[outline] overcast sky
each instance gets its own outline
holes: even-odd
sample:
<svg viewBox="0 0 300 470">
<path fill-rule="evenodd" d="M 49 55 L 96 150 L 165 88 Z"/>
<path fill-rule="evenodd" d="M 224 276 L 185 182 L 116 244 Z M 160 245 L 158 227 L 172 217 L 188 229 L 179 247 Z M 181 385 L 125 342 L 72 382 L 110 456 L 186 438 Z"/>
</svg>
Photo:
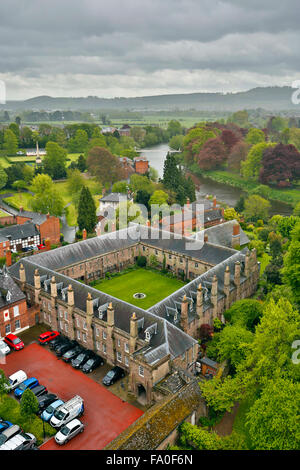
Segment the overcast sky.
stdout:
<svg viewBox="0 0 300 470">
<path fill-rule="evenodd" d="M 291 85 L 292 81 L 300 78 L 300 33 L 299 22 L 300 0 L 72 0 L 2 0 L 0 4 L 0 80 L 5 80 L 8 99 L 22 99 L 40 95 L 61 96 L 82 96 L 95 95 L 103 97 L 126 96 L 137 96 L 205 91 L 235 91 L 244 90 L 257 86 L 280 85 Z"/>
</svg>

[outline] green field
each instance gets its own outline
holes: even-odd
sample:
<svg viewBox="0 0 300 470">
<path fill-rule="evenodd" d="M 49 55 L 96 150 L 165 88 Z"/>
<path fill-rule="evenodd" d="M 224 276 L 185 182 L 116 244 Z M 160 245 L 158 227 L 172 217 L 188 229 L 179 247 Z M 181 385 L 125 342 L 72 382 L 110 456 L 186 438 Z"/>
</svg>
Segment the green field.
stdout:
<svg viewBox="0 0 300 470">
<path fill-rule="evenodd" d="M 170 278 L 158 272 L 150 271 L 142 268 L 138 268 L 128 273 L 119 275 L 109 280 L 100 281 L 95 285 L 92 286 L 101 291 L 144 309 L 147 309 L 154 305 L 183 286 L 184 283 L 174 278 Z M 142 293 L 146 294 L 146 298 L 142 299 L 136 299 L 132 296 L 136 293 Z"/>
<path fill-rule="evenodd" d="M 67 210 L 67 221 L 70 226 L 75 226 L 77 223 L 77 211 L 72 201 L 72 197 L 68 189 L 68 184 L 66 180 L 62 182 L 56 182 L 55 185 L 64 202 L 64 206 L 68 205 Z M 30 193 L 20 192 L 10 190 L 8 191 L 14 195 L 4 199 L 4 201 L 16 209 L 23 207 L 24 210 L 32 210 L 31 204 L 32 196 Z M 85 184 L 90 190 L 95 200 L 96 208 L 98 208 L 99 204 L 99 199 L 102 194 L 102 186 L 98 182 L 93 179 L 85 179 Z"/>
</svg>

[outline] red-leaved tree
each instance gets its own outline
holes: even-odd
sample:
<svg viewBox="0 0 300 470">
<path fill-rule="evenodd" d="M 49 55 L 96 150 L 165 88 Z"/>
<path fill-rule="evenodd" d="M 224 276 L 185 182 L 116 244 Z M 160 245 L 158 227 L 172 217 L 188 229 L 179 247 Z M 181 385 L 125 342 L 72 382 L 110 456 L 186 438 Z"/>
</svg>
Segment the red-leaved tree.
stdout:
<svg viewBox="0 0 300 470">
<path fill-rule="evenodd" d="M 204 170 L 216 169 L 220 167 L 226 160 L 227 152 L 224 144 L 220 138 L 210 139 L 204 144 L 198 155 L 198 163 L 200 168 Z"/>
<path fill-rule="evenodd" d="M 280 143 L 274 147 L 270 147 L 265 150 L 263 154 L 262 165 L 259 178 L 261 183 L 271 185 L 276 185 L 279 187 L 289 187 L 296 180 L 300 178 L 300 154 L 296 147 L 290 144 L 286 145 Z"/>
</svg>

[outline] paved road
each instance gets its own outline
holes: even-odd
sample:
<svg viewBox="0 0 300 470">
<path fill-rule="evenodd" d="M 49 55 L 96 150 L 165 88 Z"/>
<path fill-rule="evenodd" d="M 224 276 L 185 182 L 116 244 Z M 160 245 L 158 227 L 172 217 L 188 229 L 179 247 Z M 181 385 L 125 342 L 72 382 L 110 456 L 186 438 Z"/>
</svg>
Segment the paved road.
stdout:
<svg viewBox="0 0 300 470">
<path fill-rule="evenodd" d="M 21 369 L 27 373 L 28 377 L 32 376 L 37 377 L 41 384 L 46 385 L 49 391 L 56 394 L 65 401 L 78 394 L 84 399 L 85 413 L 81 419 L 86 425 L 85 430 L 64 446 L 58 446 L 52 438 L 41 446 L 41 450 L 55 450 L 59 449 L 70 450 L 101 450 L 139 417 L 143 414 L 141 410 L 123 401 L 106 388 L 78 370 L 74 370 L 71 366 L 56 358 L 55 354 L 34 342 L 19 352 L 12 352 L 7 358 L 7 363 L 1 366 L 7 376 Z"/>
</svg>

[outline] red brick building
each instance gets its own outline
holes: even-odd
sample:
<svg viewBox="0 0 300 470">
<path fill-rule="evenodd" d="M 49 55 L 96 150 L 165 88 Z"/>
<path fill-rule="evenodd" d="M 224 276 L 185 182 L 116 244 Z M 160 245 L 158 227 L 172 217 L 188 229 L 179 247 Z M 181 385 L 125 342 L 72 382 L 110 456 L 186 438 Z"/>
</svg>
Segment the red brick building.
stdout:
<svg viewBox="0 0 300 470">
<path fill-rule="evenodd" d="M 142 156 L 139 156 L 134 158 L 134 168 L 136 173 L 141 174 L 146 174 L 149 170 L 149 162 L 146 157 Z"/>
<path fill-rule="evenodd" d="M 35 324 L 38 320 L 35 316 L 37 313 L 36 309 L 28 309 L 25 295 L 22 291 L 5 270 L 0 273 L 0 338 L 2 338 L 8 334 L 11 333 L 17 334 Z"/>
<path fill-rule="evenodd" d="M 48 214 L 34 213 L 36 212 L 24 211 L 21 207 L 18 214 L 16 214 L 16 224 L 23 224 L 27 221 L 33 222 L 36 226 L 40 234 L 41 242 L 44 242 L 49 237 L 51 244 L 58 244 L 60 241 L 60 221 L 58 217 L 52 216 Z"/>
</svg>

